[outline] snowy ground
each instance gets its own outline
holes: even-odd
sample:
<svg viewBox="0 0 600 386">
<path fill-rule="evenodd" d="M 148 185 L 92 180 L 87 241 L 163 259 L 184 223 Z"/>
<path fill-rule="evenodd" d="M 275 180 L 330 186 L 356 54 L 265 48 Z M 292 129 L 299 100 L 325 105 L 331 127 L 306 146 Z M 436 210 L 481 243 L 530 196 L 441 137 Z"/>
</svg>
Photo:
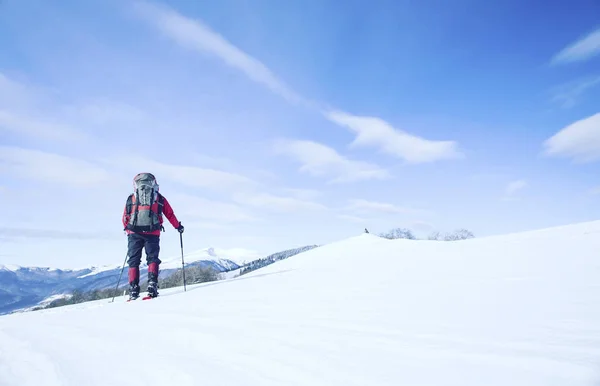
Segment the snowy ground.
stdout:
<svg viewBox="0 0 600 386">
<path fill-rule="evenodd" d="M 0 385 L 127 385 L 228 385 L 242 386 L 320 385 L 407 385 L 507 386 L 600 385 L 600 221 L 551 230 L 458 242 L 390 240 L 364 235 L 312 250 L 235 279 L 188 287 L 184 294 L 181 289 L 163 290 L 160 298 L 146 302 L 124 303 L 121 297 L 111 304 L 105 300 L 48 310 L 0 317 Z"/>
</svg>

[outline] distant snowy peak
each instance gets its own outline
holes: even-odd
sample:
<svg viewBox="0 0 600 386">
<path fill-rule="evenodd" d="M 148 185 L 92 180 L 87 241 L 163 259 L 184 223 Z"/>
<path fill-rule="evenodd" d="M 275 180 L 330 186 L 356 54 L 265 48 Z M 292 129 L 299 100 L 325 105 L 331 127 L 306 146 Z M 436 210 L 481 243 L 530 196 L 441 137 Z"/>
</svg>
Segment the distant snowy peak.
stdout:
<svg viewBox="0 0 600 386">
<path fill-rule="evenodd" d="M 238 265 L 242 265 L 263 257 L 261 254 L 256 251 L 240 248 L 226 249 L 210 247 L 186 254 L 184 255 L 185 263 L 203 260 L 213 260 L 216 262 L 223 260 L 232 262 Z"/>
<path fill-rule="evenodd" d="M 15 265 L 1 265 L 0 263 L 0 271 L 8 271 L 13 272 L 17 271 L 22 268 L 22 267 Z"/>
<path fill-rule="evenodd" d="M 27 267 L 11 264 L 5 265 L 1 265 L 0 263 L 0 271 L 5 271 L 16 272 L 22 270 L 26 270 L 34 272 L 52 272 L 59 271 L 59 269 L 58 268 L 48 267 Z M 61 270 L 66 272 L 72 270 Z"/>
<path fill-rule="evenodd" d="M 97 267 L 95 266 L 84 269 L 82 270 L 84 271 L 89 270 L 90 272 L 78 277 L 79 278 L 83 278 L 99 274 L 103 272 L 110 271 L 117 269 L 119 269 L 122 267 L 119 265 L 103 265 L 105 266 L 101 266 Z"/>
<path fill-rule="evenodd" d="M 227 250 L 210 247 L 204 249 L 198 250 L 184 255 L 184 260 L 186 265 L 203 261 L 209 261 L 221 267 L 223 271 L 226 271 L 239 268 L 240 263 L 237 262 L 240 255 L 239 253 L 231 254 Z M 182 262 L 180 257 L 174 257 L 176 258 L 165 259 L 160 266 L 163 269 L 176 269 L 181 267 Z"/>
</svg>

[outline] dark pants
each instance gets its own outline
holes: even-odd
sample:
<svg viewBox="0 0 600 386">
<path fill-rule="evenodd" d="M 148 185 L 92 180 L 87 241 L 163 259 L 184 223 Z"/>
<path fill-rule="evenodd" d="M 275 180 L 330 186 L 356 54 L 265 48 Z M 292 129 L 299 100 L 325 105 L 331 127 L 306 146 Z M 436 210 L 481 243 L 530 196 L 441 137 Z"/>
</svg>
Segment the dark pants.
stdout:
<svg viewBox="0 0 600 386">
<path fill-rule="evenodd" d="M 149 266 L 152 263 L 160 264 L 161 260 L 159 258 L 160 246 L 159 242 L 161 237 L 153 235 L 131 234 L 128 237 L 128 263 L 129 267 L 139 267 L 142 256 L 142 249 L 145 249 L 146 255 L 146 261 Z"/>
<path fill-rule="evenodd" d="M 139 267 L 141 262 L 142 250 L 145 249 L 146 253 L 146 259 L 148 267 L 148 276 L 149 280 L 156 282 L 158 278 L 159 265 L 161 261 L 159 258 L 160 247 L 159 242 L 161 237 L 154 235 L 130 234 L 128 237 L 128 254 L 129 276 L 129 283 L 137 286 L 139 282 Z"/>
</svg>

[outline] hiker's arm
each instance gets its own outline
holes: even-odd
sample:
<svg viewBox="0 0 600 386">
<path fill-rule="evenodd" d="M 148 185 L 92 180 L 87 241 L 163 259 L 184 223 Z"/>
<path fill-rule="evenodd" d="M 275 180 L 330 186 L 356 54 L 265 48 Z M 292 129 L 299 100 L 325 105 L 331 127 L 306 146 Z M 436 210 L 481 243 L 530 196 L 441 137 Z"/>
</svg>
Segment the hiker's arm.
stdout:
<svg viewBox="0 0 600 386">
<path fill-rule="evenodd" d="M 129 214 L 127 212 L 127 205 L 125 205 L 123 212 L 122 220 L 123 224 L 123 228 L 125 229 L 126 228 L 130 218 Z"/>
<path fill-rule="evenodd" d="M 164 203 L 163 212 L 165 216 L 169 221 L 174 228 L 177 229 L 180 227 L 179 221 L 175 215 L 173 210 L 170 204 L 167 199 L 163 196 L 164 200 Z"/>
</svg>

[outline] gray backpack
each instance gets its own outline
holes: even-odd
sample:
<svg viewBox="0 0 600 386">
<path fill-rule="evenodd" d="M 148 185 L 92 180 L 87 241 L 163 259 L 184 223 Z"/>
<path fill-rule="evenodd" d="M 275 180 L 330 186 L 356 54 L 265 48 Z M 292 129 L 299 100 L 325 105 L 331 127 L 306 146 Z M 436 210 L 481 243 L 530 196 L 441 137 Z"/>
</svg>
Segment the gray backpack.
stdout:
<svg viewBox="0 0 600 386">
<path fill-rule="evenodd" d="M 164 230 L 160 221 L 162 215 L 164 203 L 164 198 L 159 192 L 159 186 L 154 176 L 150 173 L 140 173 L 133 178 L 134 192 L 127 198 L 126 211 L 130 217 L 127 225 L 125 229 L 135 232 L 152 232 L 158 230 Z M 156 202 L 156 210 L 151 210 Z"/>
</svg>

